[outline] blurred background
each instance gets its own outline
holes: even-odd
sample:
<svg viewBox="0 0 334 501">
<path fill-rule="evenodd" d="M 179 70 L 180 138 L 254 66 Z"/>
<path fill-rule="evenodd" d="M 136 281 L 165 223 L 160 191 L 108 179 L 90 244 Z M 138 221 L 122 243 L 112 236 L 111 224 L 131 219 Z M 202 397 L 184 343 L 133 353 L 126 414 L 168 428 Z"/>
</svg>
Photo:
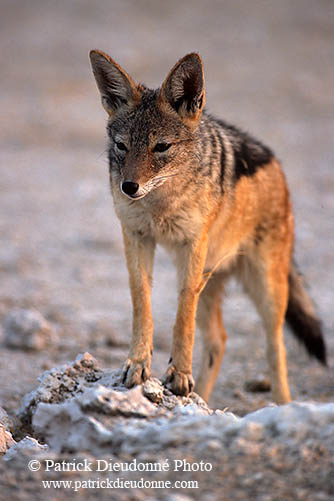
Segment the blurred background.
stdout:
<svg viewBox="0 0 334 501">
<path fill-rule="evenodd" d="M 15 408 L 25 391 L 31 388 L 41 371 L 87 350 L 97 358 L 103 367 L 119 367 L 126 355 L 131 329 L 131 308 L 120 228 L 114 213 L 108 186 L 105 126 L 106 122 L 88 60 L 89 49 L 97 48 L 109 53 L 137 81 L 153 87 L 159 86 L 174 63 L 187 52 L 198 51 L 204 60 L 207 91 L 207 110 L 247 130 L 271 147 L 282 161 L 292 194 L 296 218 L 296 255 L 323 320 L 333 366 L 333 325 L 334 103 L 334 2 L 330 0 L 250 0 L 164 1 L 152 0 L 32 0 L 0 0 L 1 79 L 0 220 L 0 321 L 16 307 L 37 308 L 53 326 L 59 337 L 47 351 L 27 352 L 2 347 L 0 404 L 10 410 Z M 244 381 L 266 371 L 264 335 L 258 317 L 237 286 L 230 284 L 224 310 L 229 339 L 220 378 L 212 399 L 212 406 L 245 412 L 270 400 L 270 395 L 250 395 L 243 390 Z M 161 376 L 167 364 L 176 305 L 175 276 L 169 257 L 161 249 L 157 254 L 153 293 L 155 333 L 154 375 Z M 326 371 L 311 361 L 287 333 L 291 387 L 295 398 L 334 399 L 333 370 Z"/>
</svg>

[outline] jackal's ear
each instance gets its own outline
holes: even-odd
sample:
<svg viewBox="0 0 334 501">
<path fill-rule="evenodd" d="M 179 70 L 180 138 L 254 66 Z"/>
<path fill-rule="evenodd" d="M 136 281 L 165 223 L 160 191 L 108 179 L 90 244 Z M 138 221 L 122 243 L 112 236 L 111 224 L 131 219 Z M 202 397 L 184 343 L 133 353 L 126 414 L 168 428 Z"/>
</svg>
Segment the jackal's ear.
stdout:
<svg viewBox="0 0 334 501">
<path fill-rule="evenodd" d="M 161 101 L 169 104 L 182 118 L 191 123 L 196 123 L 200 116 L 205 104 L 205 92 L 204 75 L 202 61 L 199 55 L 195 53 L 190 53 L 177 62 L 168 75 L 161 88 L 160 95 Z"/>
<path fill-rule="evenodd" d="M 140 94 L 135 84 L 129 75 L 114 61 L 106 54 L 101 51 L 96 50 L 92 50 L 89 55 L 94 75 L 101 97 L 102 105 L 109 115 L 113 115 L 121 106 L 133 104 L 140 99 Z"/>
</svg>

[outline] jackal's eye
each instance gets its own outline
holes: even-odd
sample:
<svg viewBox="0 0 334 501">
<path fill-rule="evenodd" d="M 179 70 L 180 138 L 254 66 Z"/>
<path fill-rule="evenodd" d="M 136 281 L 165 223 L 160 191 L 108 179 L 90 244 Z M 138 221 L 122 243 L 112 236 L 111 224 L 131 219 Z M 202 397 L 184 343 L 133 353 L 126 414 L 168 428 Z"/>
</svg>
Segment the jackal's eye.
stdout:
<svg viewBox="0 0 334 501">
<path fill-rule="evenodd" d="M 156 144 L 153 149 L 154 152 L 164 152 L 168 150 L 171 146 L 171 143 L 165 143 L 161 142 Z"/>
<path fill-rule="evenodd" d="M 128 151 L 127 147 L 126 146 L 123 142 L 117 142 L 115 143 L 118 150 L 126 152 L 127 151 Z"/>
</svg>

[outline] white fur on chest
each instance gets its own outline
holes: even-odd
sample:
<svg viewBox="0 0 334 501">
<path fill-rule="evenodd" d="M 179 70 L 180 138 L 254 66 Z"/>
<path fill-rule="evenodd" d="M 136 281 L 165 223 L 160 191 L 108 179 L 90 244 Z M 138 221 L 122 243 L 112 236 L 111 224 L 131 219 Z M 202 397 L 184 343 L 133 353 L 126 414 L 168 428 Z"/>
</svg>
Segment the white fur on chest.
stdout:
<svg viewBox="0 0 334 501">
<path fill-rule="evenodd" d="M 113 189 L 113 196 L 116 212 L 123 225 L 133 232 L 138 232 L 144 236 L 153 238 L 156 242 L 168 247 L 170 245 L 194 239 L 199 234 L 202 224 L 202 218 L 200 210 L 194 209 L 190 211 L 185 207 L 178 203 L 176 207 L 173 203 L 168 204 L 168 201 L 163 204 L 159 200 L 149 196 L 137 201 L 132 201 L 128 199 L 118 191 Z"/>
<path fill-rule="evenodd" d="M 172 204 L 167 200 L 163 206 L 161 200 L 149 197 L 136 201 L 131 201 L 116 189 L 112 193 L 116 212 L 122 224 L 128 229 L 145 237 L 153 238 L 159 244 L 163 246 L 174 255 L 175 246 L 194 239 L 200 235 L 203 224 L 203 214 L 199 208 L 188 209 L 185 203 Z M 231 242 L 229 237 L 223 229 L 224 225 L 219 217 L 209 232 L 208 252 L 205 267 L 207 271 L 221 271 L 230 269 L 237 257 L 239 248 L 239 242 Z"/>
</svg>

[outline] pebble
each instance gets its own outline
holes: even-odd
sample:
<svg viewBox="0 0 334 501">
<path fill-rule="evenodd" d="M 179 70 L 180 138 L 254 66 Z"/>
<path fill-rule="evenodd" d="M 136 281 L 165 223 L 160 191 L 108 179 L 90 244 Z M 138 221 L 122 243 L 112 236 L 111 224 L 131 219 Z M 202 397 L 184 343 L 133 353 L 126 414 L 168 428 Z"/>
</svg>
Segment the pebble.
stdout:
<svg viewBox="0 0 334 501">
<path fill-rule="evenodd" d="M 9 348 L 15 349 L 41 351 L 53 342 L 55 333 L 51 326 L 38 311 L 25 309 L 15 309 L 6 316 L 3 326 L 4 336 L 4 345 Z"/>
</svg>

